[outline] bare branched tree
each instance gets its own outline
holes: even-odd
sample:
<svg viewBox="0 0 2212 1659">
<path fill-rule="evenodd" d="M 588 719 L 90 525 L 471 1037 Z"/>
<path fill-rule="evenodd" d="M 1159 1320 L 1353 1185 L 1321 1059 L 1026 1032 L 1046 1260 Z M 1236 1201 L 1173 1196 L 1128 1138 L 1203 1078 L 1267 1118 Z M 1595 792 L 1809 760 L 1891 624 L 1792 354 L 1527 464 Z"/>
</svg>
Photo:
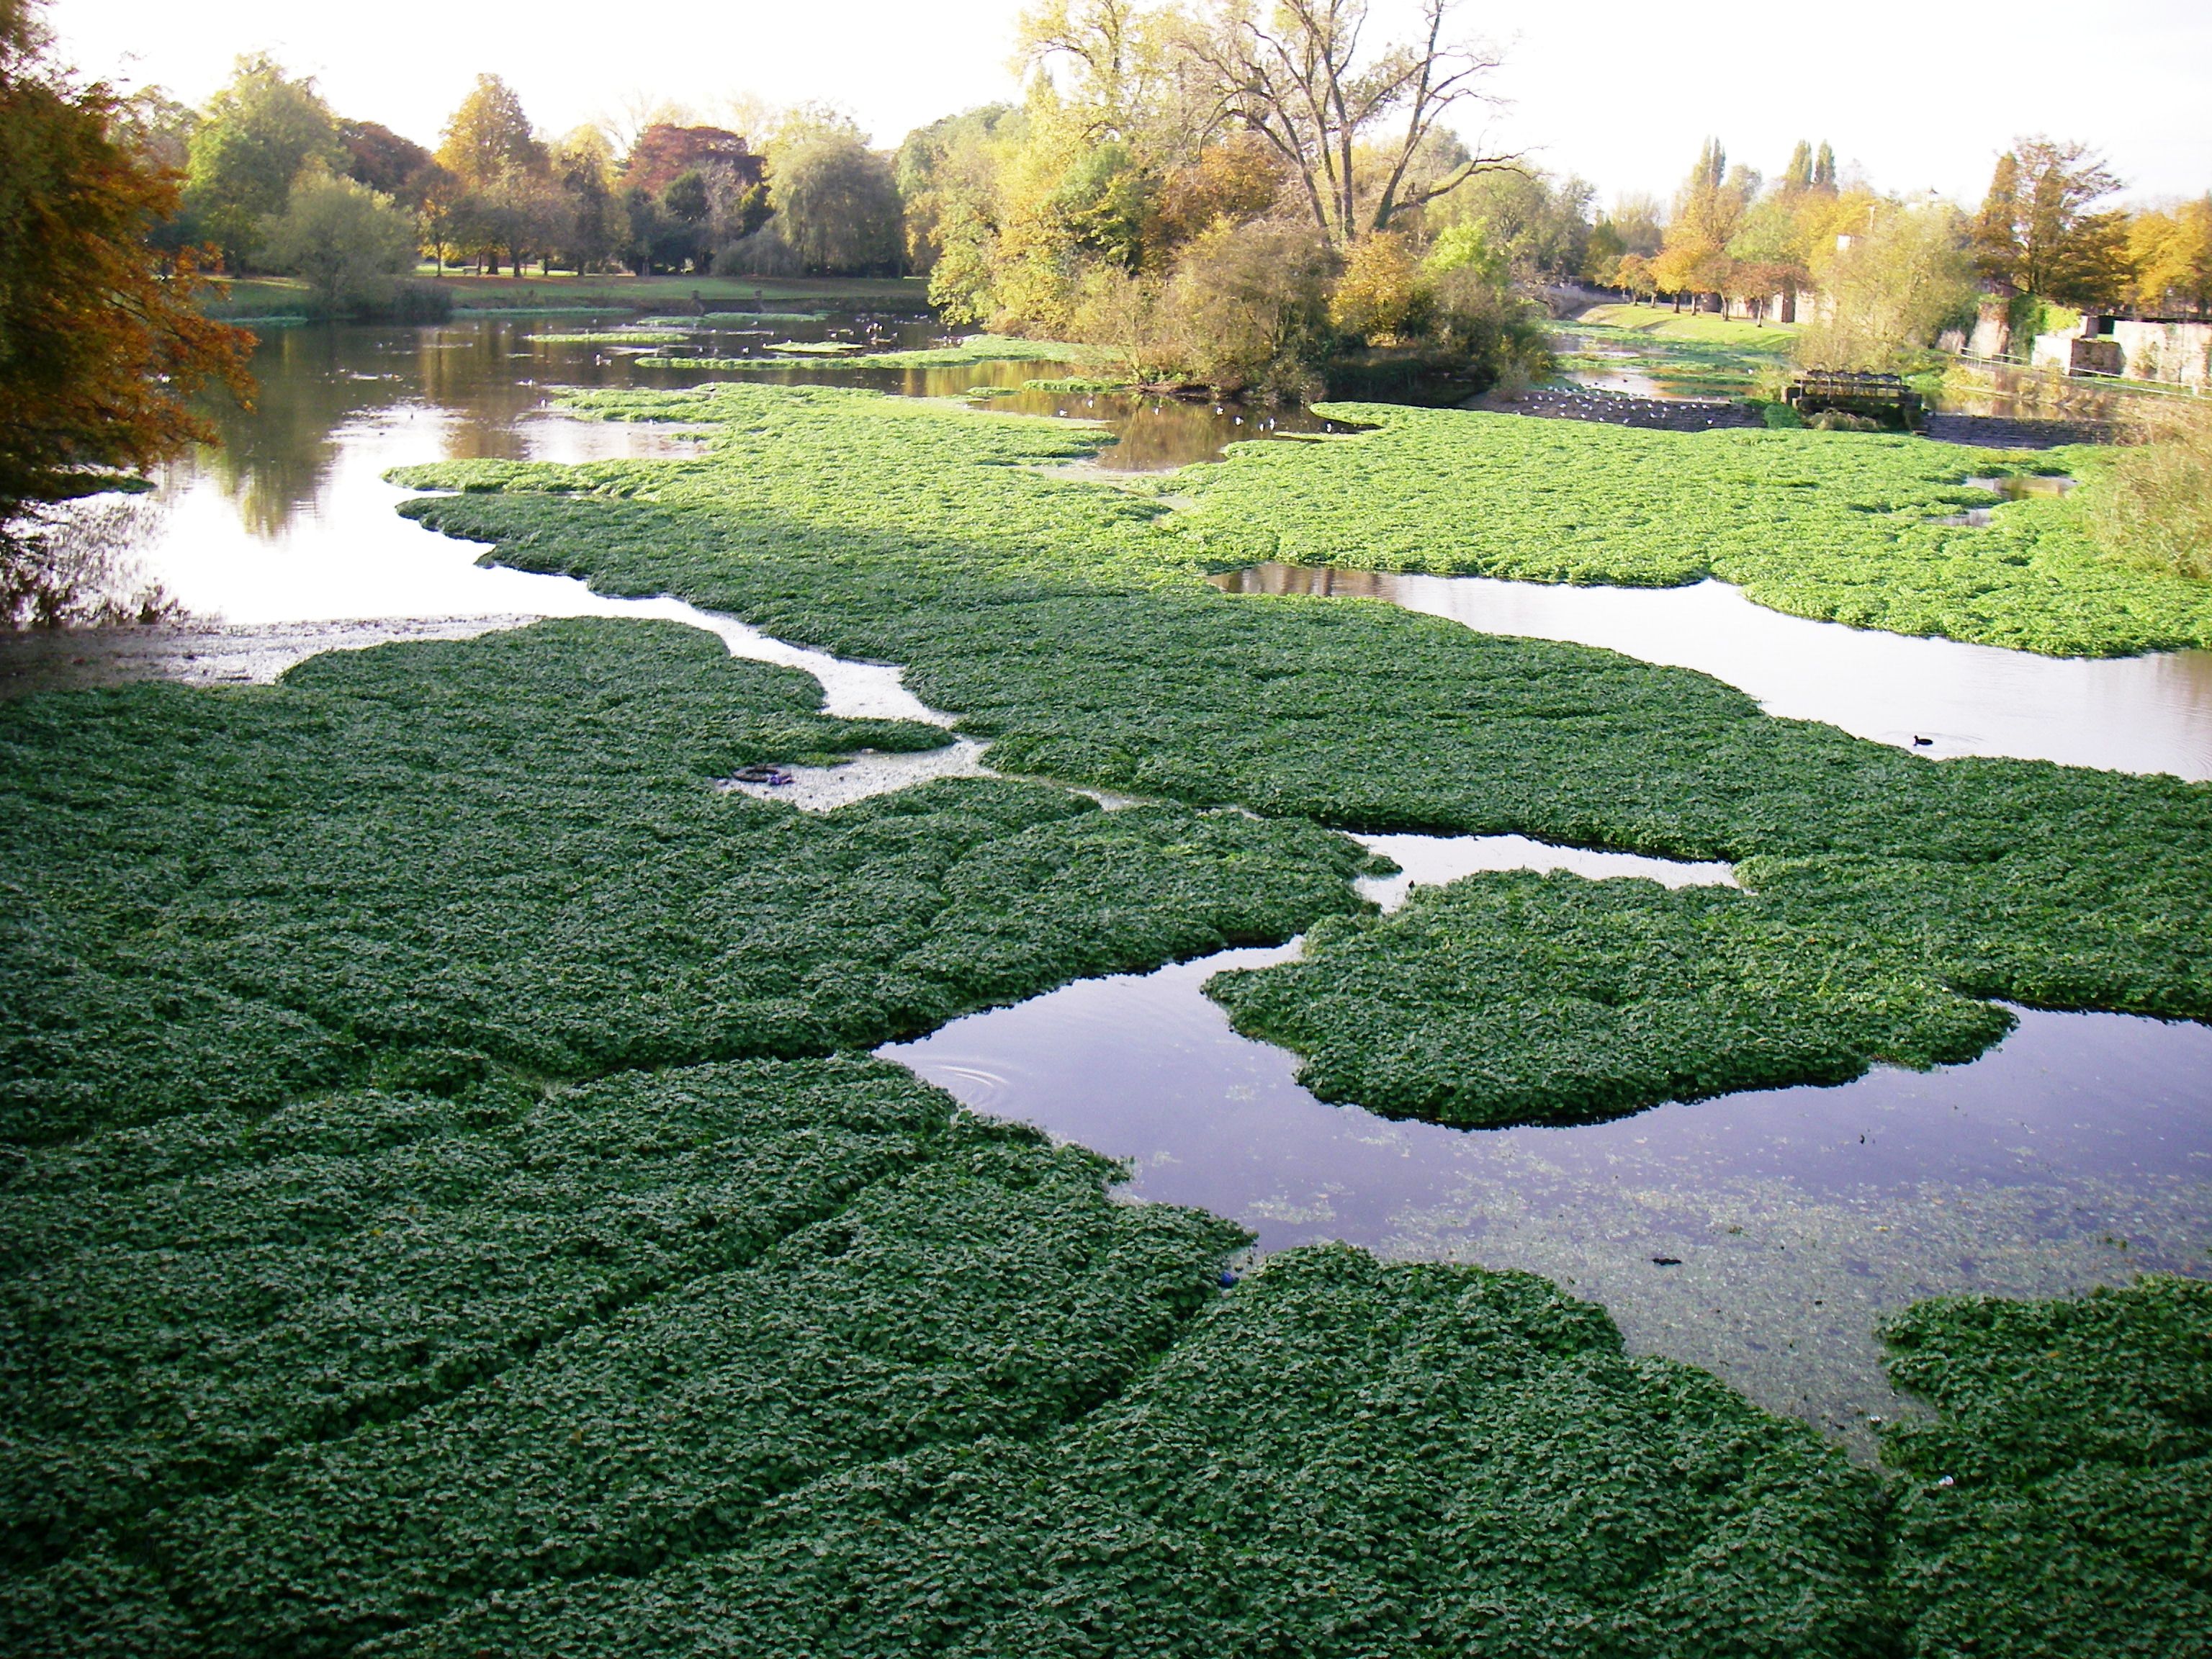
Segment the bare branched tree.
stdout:
<svg viewBox="0 0 2212 1659">
<path fill-rule="evenodd" d="M 1447 113 L 1471 103 L 1497 104 L 1483 83 L 1502 61 L 1495 50 L 1445 37 L 1459 0 L 1421 0 L 1419 38 L 1363 58 L 1361 40 L 1368 24 L 1368 0 L 1277 0 L 1264 23 L 1249 0 L 1226 0 L 1212 29 L 1194 36 L 1190 46 L 1218 77 L 1226 112 L 1267 140 L 1297 178 L 1319 228 L 1341 245 L 1390 227 L 1400 216 L 1444 194 L 1478 172 L 1516 165 L 1519 153 L 1475 153 L 1429 178 L 1419 177 L 1416 166 Z"/>
</svg>

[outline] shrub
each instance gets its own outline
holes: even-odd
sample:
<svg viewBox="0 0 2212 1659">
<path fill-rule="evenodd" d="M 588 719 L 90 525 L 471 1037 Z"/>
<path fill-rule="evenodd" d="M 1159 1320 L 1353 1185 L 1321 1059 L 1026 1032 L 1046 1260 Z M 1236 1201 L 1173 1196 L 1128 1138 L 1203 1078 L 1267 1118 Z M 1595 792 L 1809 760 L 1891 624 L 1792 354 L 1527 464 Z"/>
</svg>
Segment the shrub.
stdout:
<svg viewBox="0 0 2212 1659">
<path fill-rule="evenodd" d="M 392 278 L 412 267 L 416 256 L 415 232 L 410 219 L 387 198 L 350 179 L 311 170 L 295 181 L 285 212 L 266 222 L 264 256 L 278 268 L 303 276 L 312 285 L 319 310 L 325 315 L 392 303 Z"/>
<path fill-rule="evenodd" d="M 714 254 L 711 271 L 717 276 L 787 277 L 799 274 L 800 259 L 772 224 L 723 247 Z"/>
<path fill-rule="evenodd" d="M 1218 226 L 1198 239 L 1180 260 L 1162 296 L 1158 316 L 1163 337 L 1194 375 L 1224 392 L 1305 398 L 1319 390 L 1316 366 L 1327 353 L 1330 288 L 1339 260 L 1326 240 L 1309 227 L 1279 223 Z"/>
<path fill-rule="evenodd" d="M 2125 450 L 2112 466 L 2106 487 L 2095 495 L 2090 520 L 2098 541 L 2110 551 L 2131 562 L 2198 579 L 2212 579 L 2212 409 L 2194 406 L 2159 412 L 2147 434 L 2150 441 Z"/>
<path fill-rule="evenodd" d="M 1394 344 L 1407 336 L 1425 333 L 1433 303 L 1433 291 L 1404 237 L 1385 232 L 1367 237 L 1352 247 L 1332 292 L 1329 305 L 1329 321 L 1337 331 L 1375 344 Z"/>
</svg>

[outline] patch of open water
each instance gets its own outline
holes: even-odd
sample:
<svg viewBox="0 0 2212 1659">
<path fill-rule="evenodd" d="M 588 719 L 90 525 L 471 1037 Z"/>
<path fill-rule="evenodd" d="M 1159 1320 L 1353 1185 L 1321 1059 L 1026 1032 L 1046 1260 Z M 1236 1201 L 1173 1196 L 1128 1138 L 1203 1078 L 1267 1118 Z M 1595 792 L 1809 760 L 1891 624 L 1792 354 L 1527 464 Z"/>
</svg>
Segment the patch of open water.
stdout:
<svg viewBox="0 0 2212 1659">
<path fill-rule="evenodd" d="M 1745 690 L 1773 715 L 1824 721 L 1862 737 L 1934 756 L 1992 755 L 2200 780 L 2212 778 L 2212 652 L 2191 651 L 2116 659 L 2057 659 L 1946 640 L 1906 636 L 1796 617 L 1754 604 L 1733 586 L 1714 580 L 1677 589 L 1552 586 L 1482 578 L 1405 574 L 1268 563 L 1213 578 L 1226 592 L 1370 598 L 1455 621 L 1477 631 L 1577 642 L 1709 674 Z"/>
<path fill-rule="evenodd" d="M 1200 1204 L 1253 1227 L 1263 1249 L 1336 1237 L 1393 1254 L 1536 1270 L 1609 1307 L 1635 1346 L 1708 1366 L 1767 1404 L 1832 1425 L 1863 1450 L 1865 1414 L 1893 1413 L 1870 1329 L 1878 1311 L 1946 1291 L 2060 1293 L 2153 1267 L 2212 1273 L 2212 1030 L 2112 1017 L 2022 1012 L 2020 1030 L 1981 1061 L 1924 1075 L 1885 1069 L 1841 1088 L 1738 1095 L 1589 1127 L 1467 1133 L 1324 1105 L 1297 1085 L 1294 1056 L 1236 1036 L 1200 988 L 1218 969 L 1281 959 L 1285 951 L 1237 951 L 1151 974 L 1085 981 L 887 1050 L 969 1103 L 1133 1160 L 1132 1197 Z M 895 666 L 840 662 L 672 600 L 608 600 L 574 580 L 476 565 L 477 550 L 398 518 L 387 468 L 455 455 L 557 459 L 690 453 L 696 434 L 562 418 L 545 407 L 553 386 L 628 382 L 618 353 L 532 342 L 582 325 L 488 320 L 439 330 L 288 330 L 262 348 L 262 410 L 228 419 L 228 448 L 179 465 L 165 485 L 141 556 L 173 595 L 235 627 L 120 632 L 113 662 L 84 635 L 43 636 L 44 684 L 155 671 L 194 678 L 266 678 L 313 651 L 392 637 L 454 637 L 549 615 L 665 616 L 714 631 L 738 653 L 805 668 L 824 684 L 828 713 L 951 721 L 907 691 Z M 1573 640 L 1718 674 L 1784 713 L 1823 719 L 1893 743 L 1932 734 L 1938 753 L 2028 753 L 2087 763 L 2212 775 L 2212 672 L 2191 658 L 2081 664 L 1838 629 L 1763 611 L 1720 584 L 1653 592 L 1305 571 L 1243 579 L 1261 590 L 1366 592 L 1497 631 Z M 1557 868 L 1682 882 L 1726 882 L 1729 872 L 1489 838 L 1371 837 L 1407 873 L 1361 883 L 1379 903 L 1481 868 Z M 981 746 L 966 741 L 922 756 L 871 756 L 757 789 L 813 810 L 981 764 Z M 1121 438 L 1152 432 L 1164 466 L 1248 434 L 1202 407 L 1163 404 Z M 1034 363 L 869 376 L 845 364 L 855 382 L 937 397 L 1036 376 Z M 1091 419 L 1122 413 L 1096 398 L 1030 392 L 992 405 Z M 896 343 L 927 344 L 928 329 L 906 324 Z"/>
</svg>

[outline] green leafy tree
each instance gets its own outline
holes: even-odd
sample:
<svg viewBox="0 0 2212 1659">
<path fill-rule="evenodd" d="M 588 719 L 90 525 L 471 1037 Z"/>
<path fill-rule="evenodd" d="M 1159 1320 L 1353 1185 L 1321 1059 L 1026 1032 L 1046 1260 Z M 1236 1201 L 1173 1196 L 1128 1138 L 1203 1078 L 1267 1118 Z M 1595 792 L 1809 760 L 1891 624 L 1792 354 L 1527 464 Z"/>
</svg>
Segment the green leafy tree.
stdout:
<svg viewBox="0 0 2212 1659">
<path fill-rule="evenodd" d="M 285 210 L 294 180 L 310 165 L 342 172 L 350 160 L 340 138 L 338 124 L 310 77 L 289 78 L 270 58 L 258 54 L 239 58 L 232 81 L 210 102 L 190 140 L 185 203 L 217 246 L 228 269 L 240 269 L 254 258 L 265 222 Z"/>
<path fill-rule="evenodd" d="M 475 85 L 449 119 L 435 158 L 468 189 L 483 190 L 513 172 L 542 172 L 547 160 L 544 148 L 536 139 L 518 94 L 496 76 L 480 73 Z"/>
<path fill-rule="evenodd" d="M 2137 216 L 2130 225 L 2130 262 L 2135 274 L 2136 302 L 2146 311 L 2158 312 L 2185 308 L 2200 316 L 2212 312 L 2212 193 L 2169 210 L 2148 211 Z"/>
<path fill-rule="evenodd" d="M 1830 261 L 1823 270 L 1824 314 L 1799 336 L 1796 349 L 1799 362 L 1809 367 L 1882 371 L 1905 369 L 1944 328 L 1968 321 L 1973 315 L 1978 294 L 1966 223 L 1954 209 L 1937 204 L 1906 205 L 1885 201 L 1870 211 L 1870 224 Z"/>
<path fill-rule="evenodd" d="M 848 273 L 896 266 L 901 258 L 902 222 L 892 161 L 869 150 L 859 134 L 848 128 L 814 126 L 773 147 L 770 191 L 781 235 L 809 270 Z"/>
<path fill-rule="evenodd" d="M 264 233 L 264 257 L 275 265 L 305 277 L 312 284 L 319 309 L 325 315 L 337 315 L 375 301 L 387 293 L 393 277 L 412 268 L 416 253 L 415 221 L 390 198 L 349 177 L 309 169 L 295 179 L 285 213 L 272 219 Z"/>
<path fill-rule="evenodd" d="M 568 234 L 557 252 L 580 273 L 597 269 L 614 256 L 624 239 L 623 216 L 612 187 L 615 173 L 613 148 L 605 135 L 594 126 L 584 126 L 571 132 L 554 147 L 550 159 L 553 179 L 567 198 Z"/>
<path fill-rule="evenodd" d="M 1997 162 L 1989 195 L 1975 223 L 1973 238 L 1978 268 L 1985 278 L 2027 294 L 2084 308 L 2118 305 L 2130 283 L 2127 214 L 2095 205 L 2122 189 L 2122 182 L 2095 153 L 2081 143 L 2038 137 L 2021 141 Z"/>
<path fill-rule="evenodd" d="M 2021 185 L 2019 157 L 2009 150 L 1998 157 L 1989 189 L 1971 231 L 1971 242 L 1978 275 L 1993 288 L 2018 291 L 2021 278 Z"/>
</svg>

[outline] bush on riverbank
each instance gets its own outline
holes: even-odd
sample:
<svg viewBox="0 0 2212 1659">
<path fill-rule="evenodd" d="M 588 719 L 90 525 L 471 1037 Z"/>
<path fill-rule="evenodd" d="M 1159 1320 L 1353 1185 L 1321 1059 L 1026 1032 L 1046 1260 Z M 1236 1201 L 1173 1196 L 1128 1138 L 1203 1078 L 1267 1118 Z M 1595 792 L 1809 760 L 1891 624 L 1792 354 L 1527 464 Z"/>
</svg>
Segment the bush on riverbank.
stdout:
<svg viewBox="0 0 2212 1659">
<path fill-rule="evenodd" d="M 2096 494 L 2092 521 L 2099 538 L 2108 550 L 2133 563 L 2200 580 L 2212 580 L 2212 410 L 2194 403 L 2154 408 L 2144 420 L 2146 442 L 2126 448 L 2114 457 L 2102 487 Z"/>
</svg>

